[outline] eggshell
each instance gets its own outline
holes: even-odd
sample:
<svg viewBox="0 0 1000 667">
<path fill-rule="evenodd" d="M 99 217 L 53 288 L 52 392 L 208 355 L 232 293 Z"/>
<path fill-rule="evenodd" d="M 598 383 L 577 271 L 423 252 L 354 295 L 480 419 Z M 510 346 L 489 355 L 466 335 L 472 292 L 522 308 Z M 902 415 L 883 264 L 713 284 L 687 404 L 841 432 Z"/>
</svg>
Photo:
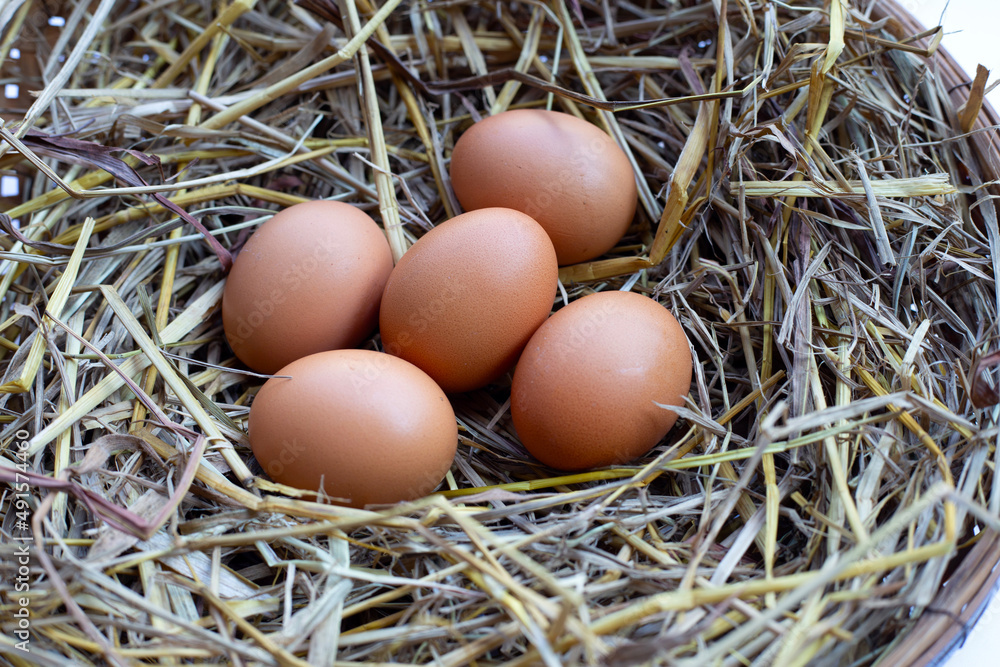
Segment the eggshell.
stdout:
<svg viewBox="0 0 1000 667">
<path fill-rule="evenodd" d="M 582 262 L 600 256 L 615 246 L 630 226 L 637 205 L 637 188 L 633 170 L 627 156 L 609 136 L 595 125 L 569 114 L 537 109 L 509 110 L 478 122 L 458 138 L 451 157 L 450 176 L 456 196 L 466 211 L 498 206 L 520 210 L 537 220 L 550 236 L 561 265 Z"/>
<path fill-rule="evenodd" d="M 301 489 L 315 491 L 322 488 L 326 494 L 354 507 L 415 499 L 431 493 L 448 472 L 457 449 L 457 427 L 453 409 L 442 390 L 423 371 L 398 358 L 368 350 L 334 350 L 300 358 L 280 370 L 279 376 L 267 380 L 254 399 L 249 416 L 249 437 L 252 451 L 266 473 L 276 482 Z"/>
<path fill-rule="evenodd" d="M 676 422 L 677 413 L 656 405 L 682 405 L 692 379 L 692 357 L 684 331 L 670 312 L 651 298 L 633 293 L 616 291 L 590 294 L 561 309 L 535 332 L 520 358 L 513 378 L 511 412 L 516 432 L 529 452 L 546 465 L 562 470 L 579 470 L 629 462 L 652 449 Z"/>
<path fill-rule="evenodd" d="M 318 351 L 354 347 L 371 334 L 376 325 L 381 294 L 393 266 L 391 251 L 383 232 L 367 214 L 346 203 L 331 201 L 313 201 L 292 206 L 277 213 L 251 236 L 236 259 L 225 286 L 222 309 L 225 334 L 237 357 L 252 369 L 271 374 L 292 361 Z"/>
<path fill-rule="evenodd" d="M 558 270 L 554 248 L 544 231 L 531 217 L 511 209 L 489 208 L 463 214 L 440 224 L 417 241 L 398 262 L 386 285 L 380 312 L 380 331 L 385 350 L 420 367 L 448 392 L 469 391 L 498 379 L 513 365 L 527 341 L 550 312 L 557 288 Z"/>
</svg>

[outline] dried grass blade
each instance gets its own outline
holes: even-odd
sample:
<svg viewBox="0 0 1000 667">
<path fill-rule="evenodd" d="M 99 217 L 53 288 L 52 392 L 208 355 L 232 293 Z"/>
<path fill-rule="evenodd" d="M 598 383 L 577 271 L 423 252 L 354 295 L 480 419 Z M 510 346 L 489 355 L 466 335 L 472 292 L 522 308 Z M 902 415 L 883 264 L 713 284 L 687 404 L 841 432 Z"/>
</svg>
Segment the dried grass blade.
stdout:
<svg viewBox="0 0 1000 667">
<path fill-rule="evenodd" d="M 624 275 L 630 275 L 642 270 L 655 266 L 648 260 L 641 257 L 624 257 L 604 260 L 599 260 L 581 264 L 559 267 L 559 281 L 566 285 L 596 281 Z"/>
<path fill-rule="evenodd" d="M 335 54 L 320 61 L 294 75 L 268 87 L 249 98 L 234 105 L 201 123 L 199 127 L 207 129 L 219 129 L 245 115 L 249 114 L 268 103 L 290 92 L 300 85 L 351 59 L 376 30 L 400 4 L 403 0 L 388 0 L 365 25 L 346 45 Z"/>
<path fill-rule="evenodd" d="M 59 415 L 33 437 L 30 441 L 28 452 L 34 454 L 65 430 L 81 419 L 123 385 L 124 381 L 118 374 L 108 374 L 72 405 L 70 409 Z M 221 299 L 224 283 L 216 284 L 192 303 L 165 328 L 159 334 L 164 344 L 171 344 L 179 341 L 193 329 L 204 322 L 206 315 L 216 308 Z M 132 377 L 150 365 L 151 361 L 143 355 L 138 355 L 125 360 L 119 366 L 122 375 Z"/>
<path fill-rule="evenodd" d="M 610 634 L 661 611 L 691 609 L 698 605 L 718 603 L 731 596 L 745 598 L 764 594 L 768 592 L 795 591 L 792 595 L 784 599 L 783 603 L 767 613 L 777 617 L 794 598 L 803 598 L 827 582 L 850 579 L 864 574 L 884 571 L 904 562 L 921 562 L 947 553 L 953 546 L 945 542 L 933 544 L 879 558 L 864 559 L 866 555 L 889 535 L 896 533 L 928 507 L 939 502 L 948 492 L 948 485 L 939 483 L 918 501 L 903 511 L 868 539 L 852 548 L 843 559 L 830 560 L 819 572 L 807 572 L 779 577 L 769 580 L 755 580 L 744 583 L 728 584 L 717 588 L 667 592 L 659 594 L 619 611 L 607 615 L 592 624 L 591 629 L 597 635 Z M 742 632 L 753 632 L 751 625 L 743 625 Z"/>
<path fill-rule="evenodd" d="M 251 485 L 254 477 L 228 440 L 197 398 L 191 394 L 186 383 L 182 380 L 173 366 L 160 351 L 113 287 L 102 285 L 101 292 L 108 304 L 145 355 L 205 433 L 212 447 L 219 449 L 234 473 L 246 485 Z"/>
<path fill-rule="evenodd" d="M 831 71 L 845 47 L 845 14 L 847 14 L 847 0 L 830 0 L 830 29 L 829 41 L 821 71 L 824 75 Z"/>
<path fill-rule="evenodd" d="M 762 197 L 811 197 L 838 198 L 848 196 L 866 196 L 866 190 L 863 181 L 848 181 L 849 190 L 844 188 L 838 183 L 832 180 L 811 183 L 778 181 L 746 181 L 732 184 L 729 189 L 734 196 L 742 187 L 746 196 L 751 198 Z M 951 176 L 945 172 L 909 178 L 889 179 L 869 181 L 872 193 L 879 197 L 901 198 L 957 194 L 958 190 L 951 182 Z"/>
<path fill-rule="evenodd" d="M 229 498 L 241 507 L 256 510 L 260 502 L 260 498 L 243 488 L 235 485 L 224 476 L 204 461 L 200 461 L 195 473 L 195 479 L 224 496 Z M 134 435 L 150 445 L 157 454 L 165 459 L 172 459 L 181 455 L 181 452 L 158 437 L 147 428 L 143 427 L 135 431 Z"/>
<path fill-rule="evenodd" d="M 976 74 L 973 82 L 969 97 L 965 104 L 959 111 L 959 124 L 962 132 L 966 133 L 971 132 L 979 115 L 984 103 L 986 86 L 990 72 L 981 63 L 977 68 Z"/>
<path fill-rule="evenodd" d="M 78 311 L 69 318 L 68 323 L 71 333 L 67 339 L 65 352 L 67 356 L 64 365 L 63 387 L 59 397 L 58 412 L 65 412 L 73 403 L 75 399 L 79 365 L 79 361 L 71 356 L 81 352 L 81 343 L 72 333 L 78 334 L 82 332 L 84 322 L 85 312 Z M 58 437 L 54 450 L 53 474 L 58 477 L 70 464 L 70 458 L 73 435 L 72 431 L 66 430 Z M 67 507 L 67 498 L 63 494 L 54 501 L 52 511 L 53 522 L 64 530 L 69 526 L 66 515 Z"/>
<path fill-rule="evenodd" d="M 46 313 L 42 319 L 42 330 L 49 330 L 53 324 L 52 317 L 59 318 L 75 284 L 88 243 L 95 226 L 95 219 L 88 217 L 83 224 L 80 237 L 59 281 L 46 306 Z M 44 336 L 40 335 L 34 339 L 20 376 L 16 379 L 0 386 L 0 393 L 19 393 L 29 391 L 33 385 L 37 373 L 43 361 L 46 343 Z"/>
<path fill-rule="evenodd" d="M 897 264 L 896 258 L 892 248 L 881 212 L 880 206 L 867 173 L 867 168 L 860 156 L 855 155 L 855 161 L 868 205 L 869 216 L 875 237 L 880 260 L 886 265 L 893 266 Z"/>
<path fill-rule="evenodd" d="M 544 13 L 537 7 L 533 9 L 531 19 L 514 69 L 519 72 L 526 73 L 527 69 L 536 58 L 541 35 L 541 31 L 544 21 Z M 520 88 L 520 83 L 514 79 L 503 84 L 501 91 L 496 100 L 491 107 L 491 116 L 506 111 Z"/>
<path fill-rule="evenodd" d="M 567 46 L 575 68 L 585 88 L 589 95 L 603 101 L 608 100 L 589 60 L 575 29 L 565 0 L 556 0 L 563 29 L 564 40 Z M 600 122 L 627 156 L 635 174 L 641 174 L 641 170 L 621 127 L 614 115 L 605 111 L 599 114 Z M 660 217 L 660 208 L 645 178 L 636 178 L 640 198 L 639 199 L 651 220 Z"/>
<path fill-rule="evenodd" d="M 362 84 L 362 100 L 365 123 L 367 129 L 372 161 L 375 165 L 373 178 L 378 196 L 379 208 L 384 230 L 389 242 L 394 262 L 398 262 L 408 248 L 399 213 L 399 206 L 395 196 L 395 189 L 384 137 L 378 96 L 366 47 L 362 46 L 356 56 L 360 65 Z M 361 28 L 356 6 L 354 0 L 344 0 L 350 30 L 348 34 L 353 36 L 360 33 Z"/>
<path fill-rule="evenodd" d="M 475 39 L 470 26 L 462 11 L 453 10 L 450 15 L 456 32 L 460 41 L 465 56 L 468 60 L 471 71 L 478 76 L 486 75 L 489 71 L 483 54 Z M 492 87 L 487 86 L 482 89 L 488 103 L 491 107 L 496 104 L 496 95 Z"/>
<path fill-rule="evenodd" d="M 712 103 L 700 103 L 695 123 L 689 134 L 670 178 L 667 191 L 667 200 L 650 251 L 650 263 L 655 266 L 660 264 L 680 237 L 685 228 L 682 223 L 682 217 L 686 214 L 689 195 L 688 190 L 705 156 L 711 132 Z"/>
<path fill-rule="evenodd" d="M 424 117 L 423 107 L 411 88 L 406 83 L 410 80 L 400 70 L 410 71 L 399 61 L 391 42 L 391 38 L 384 24 L 379 26 L 375 32 L 379 39 L 369 40 L 369 44 L 376 54 L 385 57 L 393 72 L 393 81 L 407 109 L 407 113 L 422 143 L 440 197 L 448 217 L 453 217 L 459 209 L 453 193 L 446 185 L 447 177 L 438 148 Z M 369 0 L 359 0 L 362 10 L 368 13 L 375 13 Z"/>
<path fill-rule="evenodd" d="M 258 0 L 233 0 L 221 13 L 218 17 L 210 21 L 208 25 L 198 34 L 173 63 L 152 84 L 151 89 L 160 89 L 165 88 L 175 81 L 194 58 L 206 47 L 216 34 L 226 30 L 240 17 L 253 8 Z"/>
</svg>

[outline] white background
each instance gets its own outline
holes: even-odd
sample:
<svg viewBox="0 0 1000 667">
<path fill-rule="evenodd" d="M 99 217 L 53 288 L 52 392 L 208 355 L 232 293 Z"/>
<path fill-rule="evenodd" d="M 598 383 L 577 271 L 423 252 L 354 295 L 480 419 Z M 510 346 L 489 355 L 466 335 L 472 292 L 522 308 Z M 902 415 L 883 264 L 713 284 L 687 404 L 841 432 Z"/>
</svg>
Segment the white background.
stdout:
<svg viewBox="0 0 1000 667">
<path fill-rule="evenodd" d="M 941 24 L 947 32 L 941 45 L 952 54 L 967 73 L 974 74 L 978 63 L 991 70 L 990 85 L 1000 77 L 1000 36 L 996 33 L 1000 23 L 1000 1 L 991 0 L 900 0 L 900 4 L 907 8 L 926 28 Z M 970 633 L 961 649 L 949 657 L 946 667 L 993 667 L 1000 664 L 1000 599 L 995 598 Z M 1000 109 L 1000 86 L 987 96 L 994 108 Z"/>
<path fill-rule="evenodd" d="M 997 33 L 1000 26 L 1000 2 L 993 0 L 898 0 L 899 4 L 905 7 L 926 27 L 942 25 L 946 33 L 943 42 L 944 47 L 972 77 L 975 73 L 977 64 L 981 64 L 991 70 L 990 85 L 1000 78 L 1000 40 Z M 1000 86 L 991 92 L 988 98 L 994 107 L 1000 110 Z"/>
</svg>

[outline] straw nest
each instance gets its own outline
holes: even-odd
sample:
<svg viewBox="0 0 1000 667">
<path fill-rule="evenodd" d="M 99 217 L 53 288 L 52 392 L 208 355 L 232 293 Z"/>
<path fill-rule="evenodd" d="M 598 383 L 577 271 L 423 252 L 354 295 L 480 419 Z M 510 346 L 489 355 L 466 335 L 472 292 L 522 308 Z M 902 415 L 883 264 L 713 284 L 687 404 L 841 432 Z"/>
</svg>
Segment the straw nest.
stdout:
<svg viewBox="0 0 1000 667">
<path fill-rule="evenodd" d="M 986 75 L 971 82 L 936 50 L 940 30 L 922 31 L 889 6 L 865 2 L 560 2 L 301 0 L 202 2 L 103 0 L 61 6 L 28 0 L 1 4 L 3 78 L 35 91 L 30 109 L 8 110 L 0 168 L 23 179 L 23 198 L 3 219 L 0 320 L 3 542 L 0 548 L 1 653 L 16 665 L 137 664 L 331 665 L 348 663 L 525 664 L 863 664 L 911 659 L 966 618 L 995 558 L 998 508 L 996 354 L 998 223 L 995 118 L 981 106 Z M 428 228 L 457 212 L 446 169 L 454 139 L 473 119 L 514 107 L 547 106 L 586 117 L 609 132 L 630 154 L 641 188 L 637 222 L 614 253 L 591 264 L 563 268 L 560 304 L 594 290 L 628 289 L 653 296 L 679 315 L 698 363 L 684 419 L 650 455 L 630 466 L 562 477 L 530 460 L 509 424 L 507 383 L 457 398 L 460 452 L 440 494 L 397 507 L 352 511 L 307 498 L 267 481 L 249 452 L 243 426 L 260 378 L 244 371 L 223 340 L 218 306 L 230 254 L 274 209 L 307 199 L 332 197 L 358 204 L 381 221 L 398 255 Z M 50 14 L 65 18 L 62 30 L 45 27 Z"/>
</svg>

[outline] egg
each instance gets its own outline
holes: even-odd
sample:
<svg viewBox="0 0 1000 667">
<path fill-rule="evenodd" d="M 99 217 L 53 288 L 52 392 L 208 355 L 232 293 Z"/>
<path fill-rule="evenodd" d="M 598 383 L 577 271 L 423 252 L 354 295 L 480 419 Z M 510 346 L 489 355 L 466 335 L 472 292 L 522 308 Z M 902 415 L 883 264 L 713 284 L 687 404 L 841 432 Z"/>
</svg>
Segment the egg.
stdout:
<svg viewBox="0 0 1000 667">
<path fill-rule="evenodd" d="M 266 473 L 278 483 L 310 491 L 321 490 L 336 501 L 355 507 L 416 499 L 432 492 L 444 477 L 453 462 L 457 445 L 457 425 L 452 407 L 444 393 L 426 373 L 400 358 L 369 350 L 334 350 L 302 357 L 283 368 L 260 388 L 251 406 L 249 417 L 249 439 L 254 455 Z"/>
<path fill-rule="evenodd" d="M 393 265 L 392 254 L 383 232 L 367 214 L 351 205 L 334 201 L 312 201 L 285 208 L 262 225 L 249 239 L 235 260 L 224 289 L 222 312 L 225 335 L 236 356 L 250 368 L 269 375 L 297 358 L 321 351 L 354 347 L 371 334 L 376 325 L 381 295 Z"/>
<path fill-rule="evenodd" d="M 677 420 L 677 413 L 663 406 L 681 406 L 690 388 L 693 368 L 691 352 L 684 331 L 672 314 L 655 300 L 639 294 L 617 291 L 588 294 L 556 312 L 535 332 L 521 356 L 514 373 L 511 398 L 511 414 L 515 430 L 527 450 L 542 463 L 561 470 L 572 471 L 625 463 L 646 453 L 661 440 Z"/>
<path fill-rule="evenodd" d="M 506 207 L 524 212 L 539 222 L 551 238 L 561 265 L 583 262 L 598 257 L 613 248 L 629 228 L 637 206 L 637 186 L 630 161 L 620 147 L 597 126 L 570 114 L 537 109 L 519 109 L 504 112 L 477 122 L 458 139 L 451 156 L 450 175 L 455 194 L 465 211 L 491 207 Z"/>
<path fill-rule="evenodd" d="M 417 241 L 399 260 L 386 285 L 380 309 L 380 332 L 385 351 L 406 360 L 424 370 L 447 392 L 469 391 L 495 381 L 512 367 L 523 347 L 551 310 L 558 284 L 558 269 L 554 247 L 542 228 L 530 217 L 512 209 L 486 208 L 459 215 L 436 226 Z"/>
</svg>

